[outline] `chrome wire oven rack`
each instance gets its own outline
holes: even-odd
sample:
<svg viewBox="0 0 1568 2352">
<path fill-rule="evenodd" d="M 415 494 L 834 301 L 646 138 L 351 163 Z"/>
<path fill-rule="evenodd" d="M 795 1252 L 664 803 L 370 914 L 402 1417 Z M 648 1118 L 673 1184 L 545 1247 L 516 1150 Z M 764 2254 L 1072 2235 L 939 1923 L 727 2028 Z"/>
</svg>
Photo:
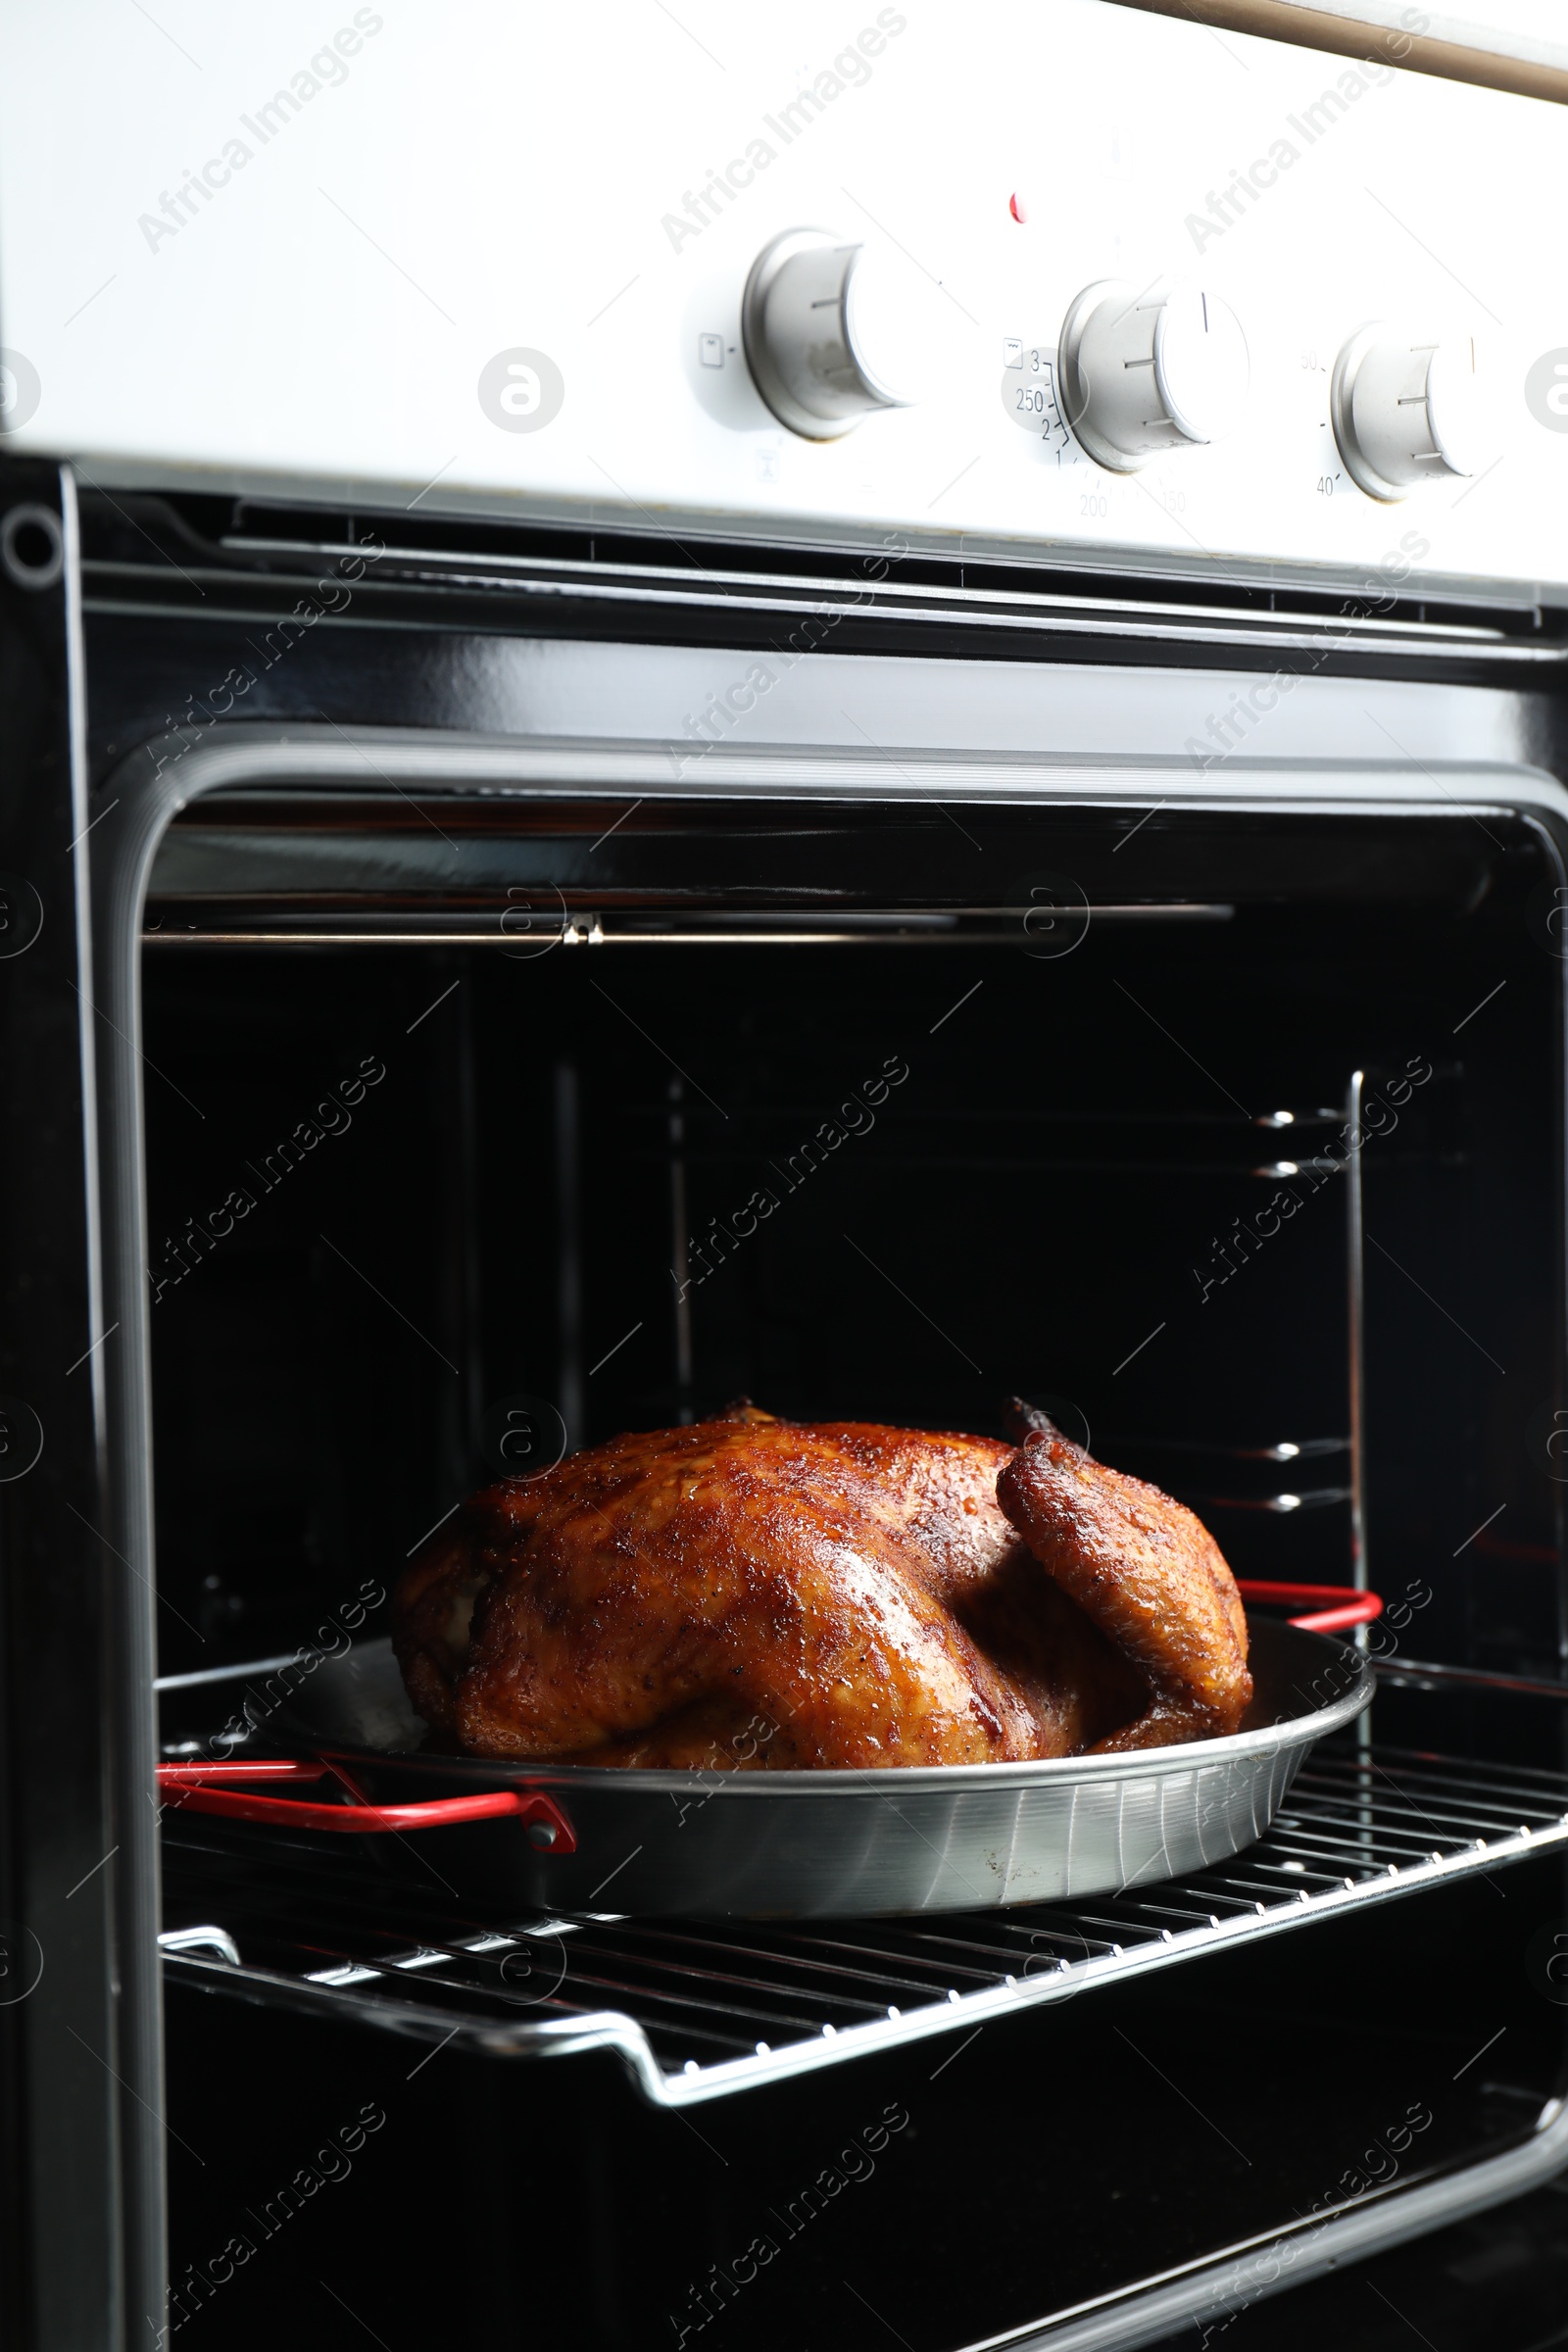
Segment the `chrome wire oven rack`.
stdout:
<svg viewBox="0 0 1568 2352">
<path fill-rule="evenodd" d="M 1345 1741 L 1325 1743 L 1302 1769 L 1270 1833 L 1232 1861 L 1137 1894 L 918 1921 L 816 1921 L 806 1927 L 532 1919 L 497 1926 L 391 1911 L 383 1899 L 312 1892 L 308 1932 L 281 1925 L 245 1850 L 225 1922 L 213 1925 L 210 1905 L 227 1877 L 213 1850 L 170 1851 L 170 1914 L 192 1920 L 162 1936 L 170 1981 L 358 2021 L 415 2038 L 502 2056 L 540 2057 L 606 2047 L 617 2053 L 648 2100 L 683 2107 L 910 2040 L 970 2028 L 1013 2011 L 1495 1866 L 1568 1844 L 1568 1774 Z"/>
</svg>

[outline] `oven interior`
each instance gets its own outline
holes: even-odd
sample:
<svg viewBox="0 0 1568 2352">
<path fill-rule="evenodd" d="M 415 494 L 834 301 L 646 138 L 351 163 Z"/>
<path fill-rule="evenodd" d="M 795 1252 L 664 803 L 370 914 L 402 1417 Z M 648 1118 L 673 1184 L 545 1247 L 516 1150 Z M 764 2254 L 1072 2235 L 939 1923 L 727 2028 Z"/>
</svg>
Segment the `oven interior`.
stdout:
<svg viewBox="0 0 1568 2352">
<path fill-rule="evenodd" d="M 880 800 L 285 793 L 259 785 L 196 803 L 160 848 L 141 958 L 160 1643 L 168 1749 L 183 1753 L 234 1697 L 221 1670 L 384 1630 L 386 1593 L 410 1552 L 473 1485 L 617 1432 L 698 1417 L 742 1395 L 778 1413 L 998 1432 L 1008 1396 L 1043 1402 L 1069 1434 L 1194 1503 L 1245 1578 L 1371 1584 L 1387 1602 L 1370 1741 L 1348 1734 L 1290 1838 L 1258 1864 L 1311 1912 L 1289 1934 L 1252 1884 L 1171 1904 L 1185 1964 L 1128 1970 L 1117 1914 L 731 1928 L 460 1920 L 443 1894 L 434 1835 L 414 1855 L 168 1815 L 165 1912 L 171 1935 L 210 1929 L 169 1966 L 173 2280 L 261 2215 L 245 2324 L 265 2328 L 332 2292 L 376 2331 L 557 2316 L 591 2343 L 848 2341 L 855 2327 L 953 2348 L 1065 2313 L 1529 2138 L 1563 2091 L 1562 2015 L 1540 1955 L 1565 1906 L 1556 1851 L 1475 1854 L 1568 1813 L 1561 1705 L 1526 1686 L 1558 1679 L 1564 1654 L 1556 1432 L 1562 1171 L 1555 852 L 1536 823 L 1494 807 L 1431 812 Z M 628 2009 L 670 2080 L 846 2014 L 1001 1982 L 1007 1948 L 1028 1966 L 1108 1962 L 1070 1996 L 685 2105 L 648 2099 L 612 2051 L 533 2061 L 504 2024 Z M 372 2225 L 403 2150 L 453 2150 L 393 2278 Z M 387 2118 L 345 2174 L 275 2219 L 272 2191 L 366 2100 Z M 1394 1857 L 1451 1874 L 1331 1916 L 1316 1895 L 1368 1887 Z M 189 2291 L 197 2328 L 231 2332 L 222 2294 Z M 1227 1904 L 1273 1931 L 1225 1943 Z M 399 1970 L 398 2000 L 378 2015 L 364 1985 Z M 760 2236 L 766 2288 L 736 2275 Z"/>
</svg>

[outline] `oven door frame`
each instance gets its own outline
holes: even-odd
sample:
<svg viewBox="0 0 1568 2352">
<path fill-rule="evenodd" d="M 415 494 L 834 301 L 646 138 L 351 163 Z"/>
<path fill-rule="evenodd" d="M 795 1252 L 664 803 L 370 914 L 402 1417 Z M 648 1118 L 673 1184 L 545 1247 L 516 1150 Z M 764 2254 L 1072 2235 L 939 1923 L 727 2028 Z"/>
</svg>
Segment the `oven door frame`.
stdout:
<svg viewBox="0 0 1568 2352">
<path fill-rule="evenodd" d="M 208 795 L 240 787 L 433 797 L 477 792 L 503 799 L 824 800 L 930 807 L 934 797 L 968 805 L 1141 810 L 1155 799 L 1179 813 L 1394 815 L 1515 814 L 1535 828 L 1560 871 L 1568 878 L 1568 791 L 1542 767 L 1499 760 L 1455 761 L 1442 784 L 1417 758 L 1388 765 L 1307 759 L 1226 762 L 1218 776 L 1143 751 L 1071 759 L 998 753 L 892 756 L 850 739 L 833 680 L 801 680 L 822 734 L 808 747 L 742 750 L 716 743 L 693 762 L 689 747 L 659 739 L 470 735 L 446 731 L 236 723 L 177 731 L 140 746 L 101 784 L 94 835 L 94 954 L 104 1024 L 99 1053 L 99 1122 L 106 1320 L 119 1323 L 122 1343 L 105 1366 L 112 1543 L 137 1584 L 122 1620 L 117 1769 L 124 1808 L 156 1807 L 155 1590 L 148 1258 L 140 1039 L 142 920 L 157 849 L 173 815 Z M 1100 2352 L 1152 2341 L 1200 2313 L 1214 2317 L 1531 2189 L 1568 2166 L 1568 2104 L 1530 2140 L 1467 2169 L 1339 2215 L 1300 2241 L 1293 2231 L 1122 2295 L 1105 2307 L 986 2342 L 1047 2352 Z M 153 2173 L 128 2190 L 150 2309 L 162 2308 L 165 2182 Z M 932 671 L 946 672 L 955 697 L 973 691 L 973 664 L 912 656 L 929 695 Z M 162 2115 L 161 2042 L 130 2088 L 146 2114 Z M 152 1938 L 125 1956 L 128 1994 L 158 1999 L 142 1980 L 159 1966 Z M 1568 1266 L 1568 1196 L 1559 1204 L 1559 1248 Z M 1555 1299 L 1561 1376 L 1564 1300 Z M 143 1908 L 157 1900 L 156 1877 L 140 1890 Z M 1558 1054 L 1564 1053 L 1563 995 L 1559 994 Z M 636 648 L 645 663 L 662 649 Z"/>
</svg>

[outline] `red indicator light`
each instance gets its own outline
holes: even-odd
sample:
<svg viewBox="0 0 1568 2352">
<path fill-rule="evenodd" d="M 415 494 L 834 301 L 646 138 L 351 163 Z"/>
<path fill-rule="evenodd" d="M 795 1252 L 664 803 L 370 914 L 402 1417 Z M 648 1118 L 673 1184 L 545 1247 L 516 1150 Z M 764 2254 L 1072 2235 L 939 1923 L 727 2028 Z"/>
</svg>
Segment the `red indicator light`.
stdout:
<svg viewBox="0 0 1568 2352">
<path fill-rule="evenodd" d="M 1008 209 L 1013 220 L 1021 224 L 1026 223 L 1028 217 L 1028 208 L 1025 200 L 1019 193 L 1015 192 L 1009 196 Z"/>
</svg>

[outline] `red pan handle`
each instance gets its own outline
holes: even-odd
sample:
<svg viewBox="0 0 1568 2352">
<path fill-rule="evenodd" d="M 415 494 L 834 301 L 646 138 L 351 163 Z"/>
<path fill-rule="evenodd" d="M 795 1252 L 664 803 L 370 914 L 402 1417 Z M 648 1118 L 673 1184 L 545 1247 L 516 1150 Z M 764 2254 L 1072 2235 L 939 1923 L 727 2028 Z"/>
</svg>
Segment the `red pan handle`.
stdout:
<svg viewBox="0 0 1568 2352">
<path fill-rule="evenodd" d="M 540 1849 L 564 1855 L 576 1850 L 575 1834 L 564 1812 L 547 1792 L 528 1789 L 504 1789 L 399 1804 L 368 1803 L 345 1769 L 321 1758 L 160 1763 L 156 1771 L 161 1790 L 178 1790 L 180 1805 L 195 1811 L 334 1833 L 400 1832 L 501 1817 L 518 1818 L 528 1825 Z M 339 1781 L 350 1793 L 350 1804 L 324 1803 L 210 1786 L 212 1782 L 263 1783 L 318 1781 L 330 1777 Z"/>
<path fill-rule="evenodd" d="M 1325 1602 L 1333 1605 L 1291 1618 L 1289 1622 L 1299 1629 L 1329 1633 L 1371 1622 L 1381 1616 L 1384 1604 L 1380 1594 L 1343 1587 L 1252 1580 L 1238 1580 L 1238 1590 L 1243 1598 L 1279 1603 Z"/>
</svg>

